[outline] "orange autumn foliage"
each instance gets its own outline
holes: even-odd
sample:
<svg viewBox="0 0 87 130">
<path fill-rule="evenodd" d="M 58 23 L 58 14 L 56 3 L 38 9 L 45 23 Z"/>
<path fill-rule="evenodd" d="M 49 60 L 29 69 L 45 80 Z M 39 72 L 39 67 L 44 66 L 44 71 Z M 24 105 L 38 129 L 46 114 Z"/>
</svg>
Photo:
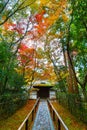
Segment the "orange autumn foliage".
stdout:
<svg viewBox="0 0 87 130">
<path fill-rule="evenodd" d="M 21 43 L 18 51 L 18 59 L 20 62 L 20 64 L 25 66 L 30 65 L 30 61 L 31 62 L 33 62 L 34 58 L 33 60 L 34 52 L 35 51 L 34 48 L 30 48 L 26 46 L 26 45 L 22 43 L 22 45 Z M 32 64 L 33 63 L 31 63 L 31 64 Z"/>
<path fill-rule="evenodd" d="M 44 35 L 44 33 L 45 35 L 47 31 L 56 21 L 57 20 L 61 17 L 62 17 L 63 21 L 66 22 L 68 21 L 68 16 L 65 12 L 66 9 L 68 5 L 67 2 L 67 0 L 63 0 L 57 1 L 53 0 L 49 1 L 51 0 L 43 1 L 45 0 L 41 0 L 36 2 L 39 3 L 39 7 L 38 11 L 39 10 L 37 14 L 35 14 L 35 21 L 36 25 L 35 23 L 34 28 L 31 32 L 31 34 L 34 34 L 33 39 L 32 37 L 32 41 L 34 39 L 38 39 Z"/>
<path fill-rule="evenodd" d="M 37 22 L 41 22 L 43 20 L 43 16 L 45 13 L 45 11 L 42 11 L 42 12 L 35 15 L 35 17 L 37 21 Z"/>
<path fill-rule="evenodd" d="M 3 26 L 4 26 L 4 30 L 9 31 L 15 33 L 13 32 L 17 32 L 19 34 L 24 34 L 25 27 L 22 27 L 25 25 L 26 27 L 26 22 L 22 21 L 21 21 L 18 23 L 16 24 L 8 21 L 6 22 L 5 22 Z"/>
</svg>

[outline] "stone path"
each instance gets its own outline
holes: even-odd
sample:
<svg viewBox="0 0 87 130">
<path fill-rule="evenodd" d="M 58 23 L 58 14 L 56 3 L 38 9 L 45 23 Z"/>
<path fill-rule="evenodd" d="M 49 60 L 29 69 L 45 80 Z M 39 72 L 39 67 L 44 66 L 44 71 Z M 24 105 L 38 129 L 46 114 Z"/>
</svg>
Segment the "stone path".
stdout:
<svg viewBox="0 0 87 130">
<path fill-rule="evenodd" d="M 55 130 L 54 127 L 51 117 L 49 111 L 48 107 L 47 102 L 46 100 L 41 100 L 39 106 L 36 116 L 32 130 Z"/>
</svg>

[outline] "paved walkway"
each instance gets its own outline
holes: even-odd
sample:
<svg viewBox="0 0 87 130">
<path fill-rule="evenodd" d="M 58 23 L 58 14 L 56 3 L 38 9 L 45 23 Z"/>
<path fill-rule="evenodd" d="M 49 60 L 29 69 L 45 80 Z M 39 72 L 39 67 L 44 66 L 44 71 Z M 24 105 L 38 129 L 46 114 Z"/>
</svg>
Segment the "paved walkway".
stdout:
<svg viewBox="0 0 87 130">
<path fill-rule="evenodd" d="M 49 111 L 48 107 L 47 102 L 46 100 L 41 100 L 39 106 L 36 116 L 34 124 L 32 130 L 55 130 L 54 127 L 51 117 Z"/>
</svg>

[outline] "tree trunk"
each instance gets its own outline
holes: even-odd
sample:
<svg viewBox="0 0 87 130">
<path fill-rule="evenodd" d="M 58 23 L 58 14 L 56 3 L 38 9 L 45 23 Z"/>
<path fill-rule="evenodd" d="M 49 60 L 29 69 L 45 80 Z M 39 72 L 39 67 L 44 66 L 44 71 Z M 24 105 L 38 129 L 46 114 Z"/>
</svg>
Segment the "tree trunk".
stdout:
<svg viewBox="0 0 87 130">
<path fill-rule="evenodd" d="M 85 86 L 82 86 L 82 90 L 84 97 L 84 99 L 87 103 L 87 94 Z"/>
<path fill-rule="evenodd" d="M 64 58 L 65 56 L 65 61 L 66 61 L 65 65 L 67 65 L 67 69 L 69 73 L 69 76 L 67 77 L 68 91 L 70 93 L 77 93 L 78 94 L 79 93 L 77 80 L 76 79 L 75 73 L 73 71 L 72 66 L 70 60 L 69 52 L 66 51 L 64 55 L 65 55 Z"/>
</svg>

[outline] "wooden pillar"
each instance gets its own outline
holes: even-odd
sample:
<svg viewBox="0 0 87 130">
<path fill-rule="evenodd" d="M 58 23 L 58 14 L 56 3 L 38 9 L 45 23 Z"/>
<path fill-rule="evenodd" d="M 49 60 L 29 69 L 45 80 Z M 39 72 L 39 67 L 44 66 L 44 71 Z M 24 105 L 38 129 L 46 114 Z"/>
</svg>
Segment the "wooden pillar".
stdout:
<svg viewBox="0 0 87 130">
<path fill-rule="evenodd" d="M 32 112 L 32 122 L 34 119 L 34 109 Z"/>
<path fill-rule="evenodd" d="M 55 121 L 55 113 L 53 109 L 53 121 Z"/>
<path fill-rule="evenodd" d="M 58 130 L 61 130 L 60 120 L 58 118 Z"/>
<path fill-rule="evenodd" d="M 26 130 L 28 130 L 28 120 L 26 120 L 25 129 Z"/>
</svg>

